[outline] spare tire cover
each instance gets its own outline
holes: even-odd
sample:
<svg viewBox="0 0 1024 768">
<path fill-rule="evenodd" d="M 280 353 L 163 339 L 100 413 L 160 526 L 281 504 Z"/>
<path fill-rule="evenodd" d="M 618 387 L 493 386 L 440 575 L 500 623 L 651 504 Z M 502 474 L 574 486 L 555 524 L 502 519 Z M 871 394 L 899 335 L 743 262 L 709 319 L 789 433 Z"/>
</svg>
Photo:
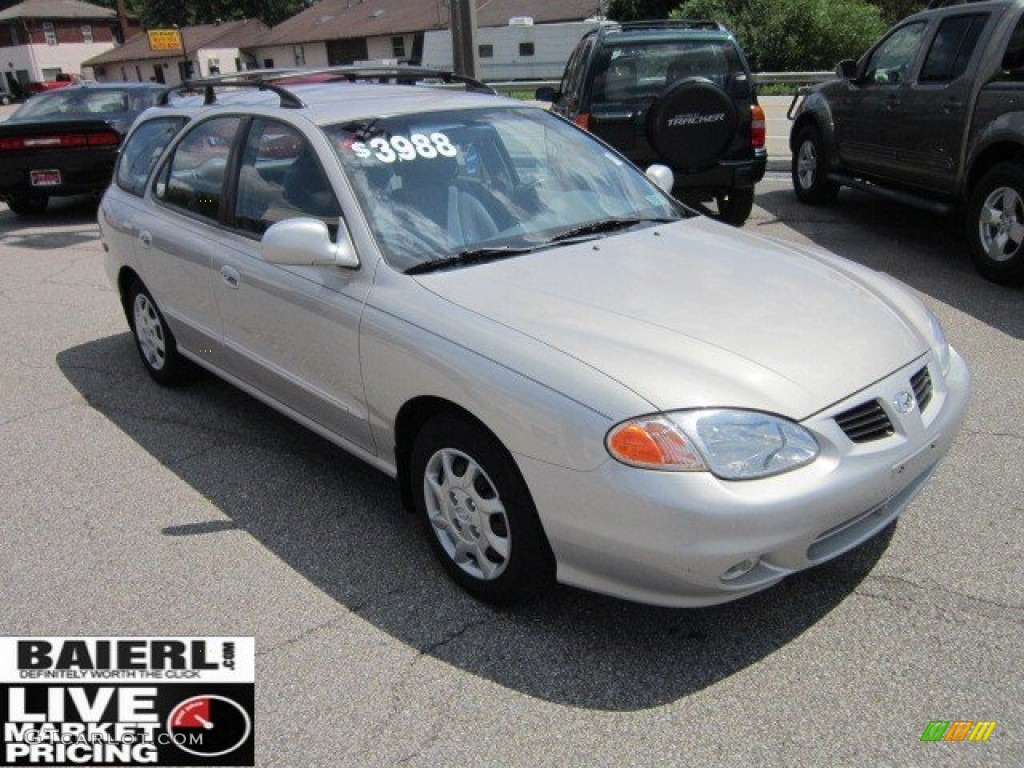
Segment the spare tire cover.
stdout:
<svg viewBox="0 0 1024 768">
<path fill-rule="evenodd" d="M 651 108 L 648 117 L 648 136 L 653 147 L 665 161 L 675 167 L 688 170 L 699 170 L 712 166 L 735 136 L 738 118 L 736 107 L 725 92 L 707 78 L 689 78 L 673 84 Z"/>
</svg>

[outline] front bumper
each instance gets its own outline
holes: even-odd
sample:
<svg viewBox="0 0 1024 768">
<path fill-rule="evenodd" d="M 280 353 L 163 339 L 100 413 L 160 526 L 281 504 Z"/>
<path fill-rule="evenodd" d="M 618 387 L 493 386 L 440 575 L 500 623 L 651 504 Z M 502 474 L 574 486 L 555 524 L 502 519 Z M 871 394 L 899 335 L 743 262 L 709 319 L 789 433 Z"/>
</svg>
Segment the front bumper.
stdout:
<svg viewBox="0 0 1024 768">
<path fill-rule="evenodd" d="M 949 372 L 944 379 L 929 355 L 801 423 L 816 435 L 822 449 L 819 458 L 807 467 L 762 480 L 722 481 L 707 473 L 673 473 L 634 469 L 610 459 L 595 470 L 583 473 L 517 456 L 558 563 L 559 582 L 640 602 L 677 607 L 708 605 L 733 600 L 767 588 L 792 573 L 832 559 L 872 537 L 894 520 L 922 489 L 940 460 L 948 451 L 965 416 L 971 385 L 967 366 L 954 351 Z M 859 445 L 850 441 L 835 422 L 834 416 L 873 397 L 884 405 L 894 424 L 893 436 Z M 909 378 L 927 362 L 933 385 L 933 396 L 926 409 L 899 415 L 891 404 L 898 393 L 909 390 Z M 722 579 L 734 565 L 753 560 L 758 564 L 740 577 Z"/>
</svg>

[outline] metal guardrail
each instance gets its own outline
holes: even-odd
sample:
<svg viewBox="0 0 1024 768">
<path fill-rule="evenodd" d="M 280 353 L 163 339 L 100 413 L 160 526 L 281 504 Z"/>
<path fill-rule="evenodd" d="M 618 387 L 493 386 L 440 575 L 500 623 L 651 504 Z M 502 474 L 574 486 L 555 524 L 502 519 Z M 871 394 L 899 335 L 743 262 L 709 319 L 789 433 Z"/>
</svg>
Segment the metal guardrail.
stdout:
<svg viewBox="0 0 1024 768">
<path fill-rule="evenodd" d="M 814 71 L 812 72 L 760 72 L 753 75 L 755 82 L 760 85 L 773 84 L 788 84 L 799 85 L 823 82 L 836 77 L 835 71 Z M 560 80 L 521 80 L 519 81 L 489 81 L 485 84 L 501 94 L 508 95 L 512 93 L 527 91 L 532 92 L 541 87 L 550 87 L 557 88 L 560 84 Z"/>
</svg>

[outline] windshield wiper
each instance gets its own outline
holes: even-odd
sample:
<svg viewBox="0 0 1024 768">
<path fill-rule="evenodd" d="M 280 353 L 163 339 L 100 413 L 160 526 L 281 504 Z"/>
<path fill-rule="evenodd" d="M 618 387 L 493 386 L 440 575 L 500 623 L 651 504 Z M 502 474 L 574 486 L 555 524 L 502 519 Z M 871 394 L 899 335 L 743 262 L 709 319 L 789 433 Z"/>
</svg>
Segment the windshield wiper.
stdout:
<svg viewBox="0 0 1024 768">
<path fill-rule="evenodd" d="M 466 250 L 453 255 L 430 260 L 411 266 L 404 271 L 406 275 L 420 274 L 501 259 L 529 252 L 536 249 L 533 247 L 519 247 L 506 246 L 502 247 L 479 248 Z"/>
<path fill-rule="evenodd" d="M 548 244 L 561 242 L 581 237 L 619 230 L 645 223 L 668 223 L 678 221 L 678 218 L 650 217 L 635 217 L 631 218 L 612 218 L 593 222 L 570 229 L 547 240 Z"/>
</svg>

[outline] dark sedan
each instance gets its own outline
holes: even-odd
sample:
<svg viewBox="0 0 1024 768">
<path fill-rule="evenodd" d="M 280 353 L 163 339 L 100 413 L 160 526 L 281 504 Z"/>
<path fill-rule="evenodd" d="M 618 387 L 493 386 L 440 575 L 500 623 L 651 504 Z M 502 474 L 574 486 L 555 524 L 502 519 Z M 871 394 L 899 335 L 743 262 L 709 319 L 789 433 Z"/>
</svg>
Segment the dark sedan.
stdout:
<svg viewBox="0 0 1024 768">
<path fill-rule="evenodd" d="M 121 142 L 135 118 L 156 101 L 163 87 L 141 83 L 119 83 L 73 86 L 34 95 L 5 121 L 0 124 L 0 198 L 18 215 L 32 215 L 45 211 L 50 197 L 88 193 L 99 194 L 108 186 Z"/>
</svg>

